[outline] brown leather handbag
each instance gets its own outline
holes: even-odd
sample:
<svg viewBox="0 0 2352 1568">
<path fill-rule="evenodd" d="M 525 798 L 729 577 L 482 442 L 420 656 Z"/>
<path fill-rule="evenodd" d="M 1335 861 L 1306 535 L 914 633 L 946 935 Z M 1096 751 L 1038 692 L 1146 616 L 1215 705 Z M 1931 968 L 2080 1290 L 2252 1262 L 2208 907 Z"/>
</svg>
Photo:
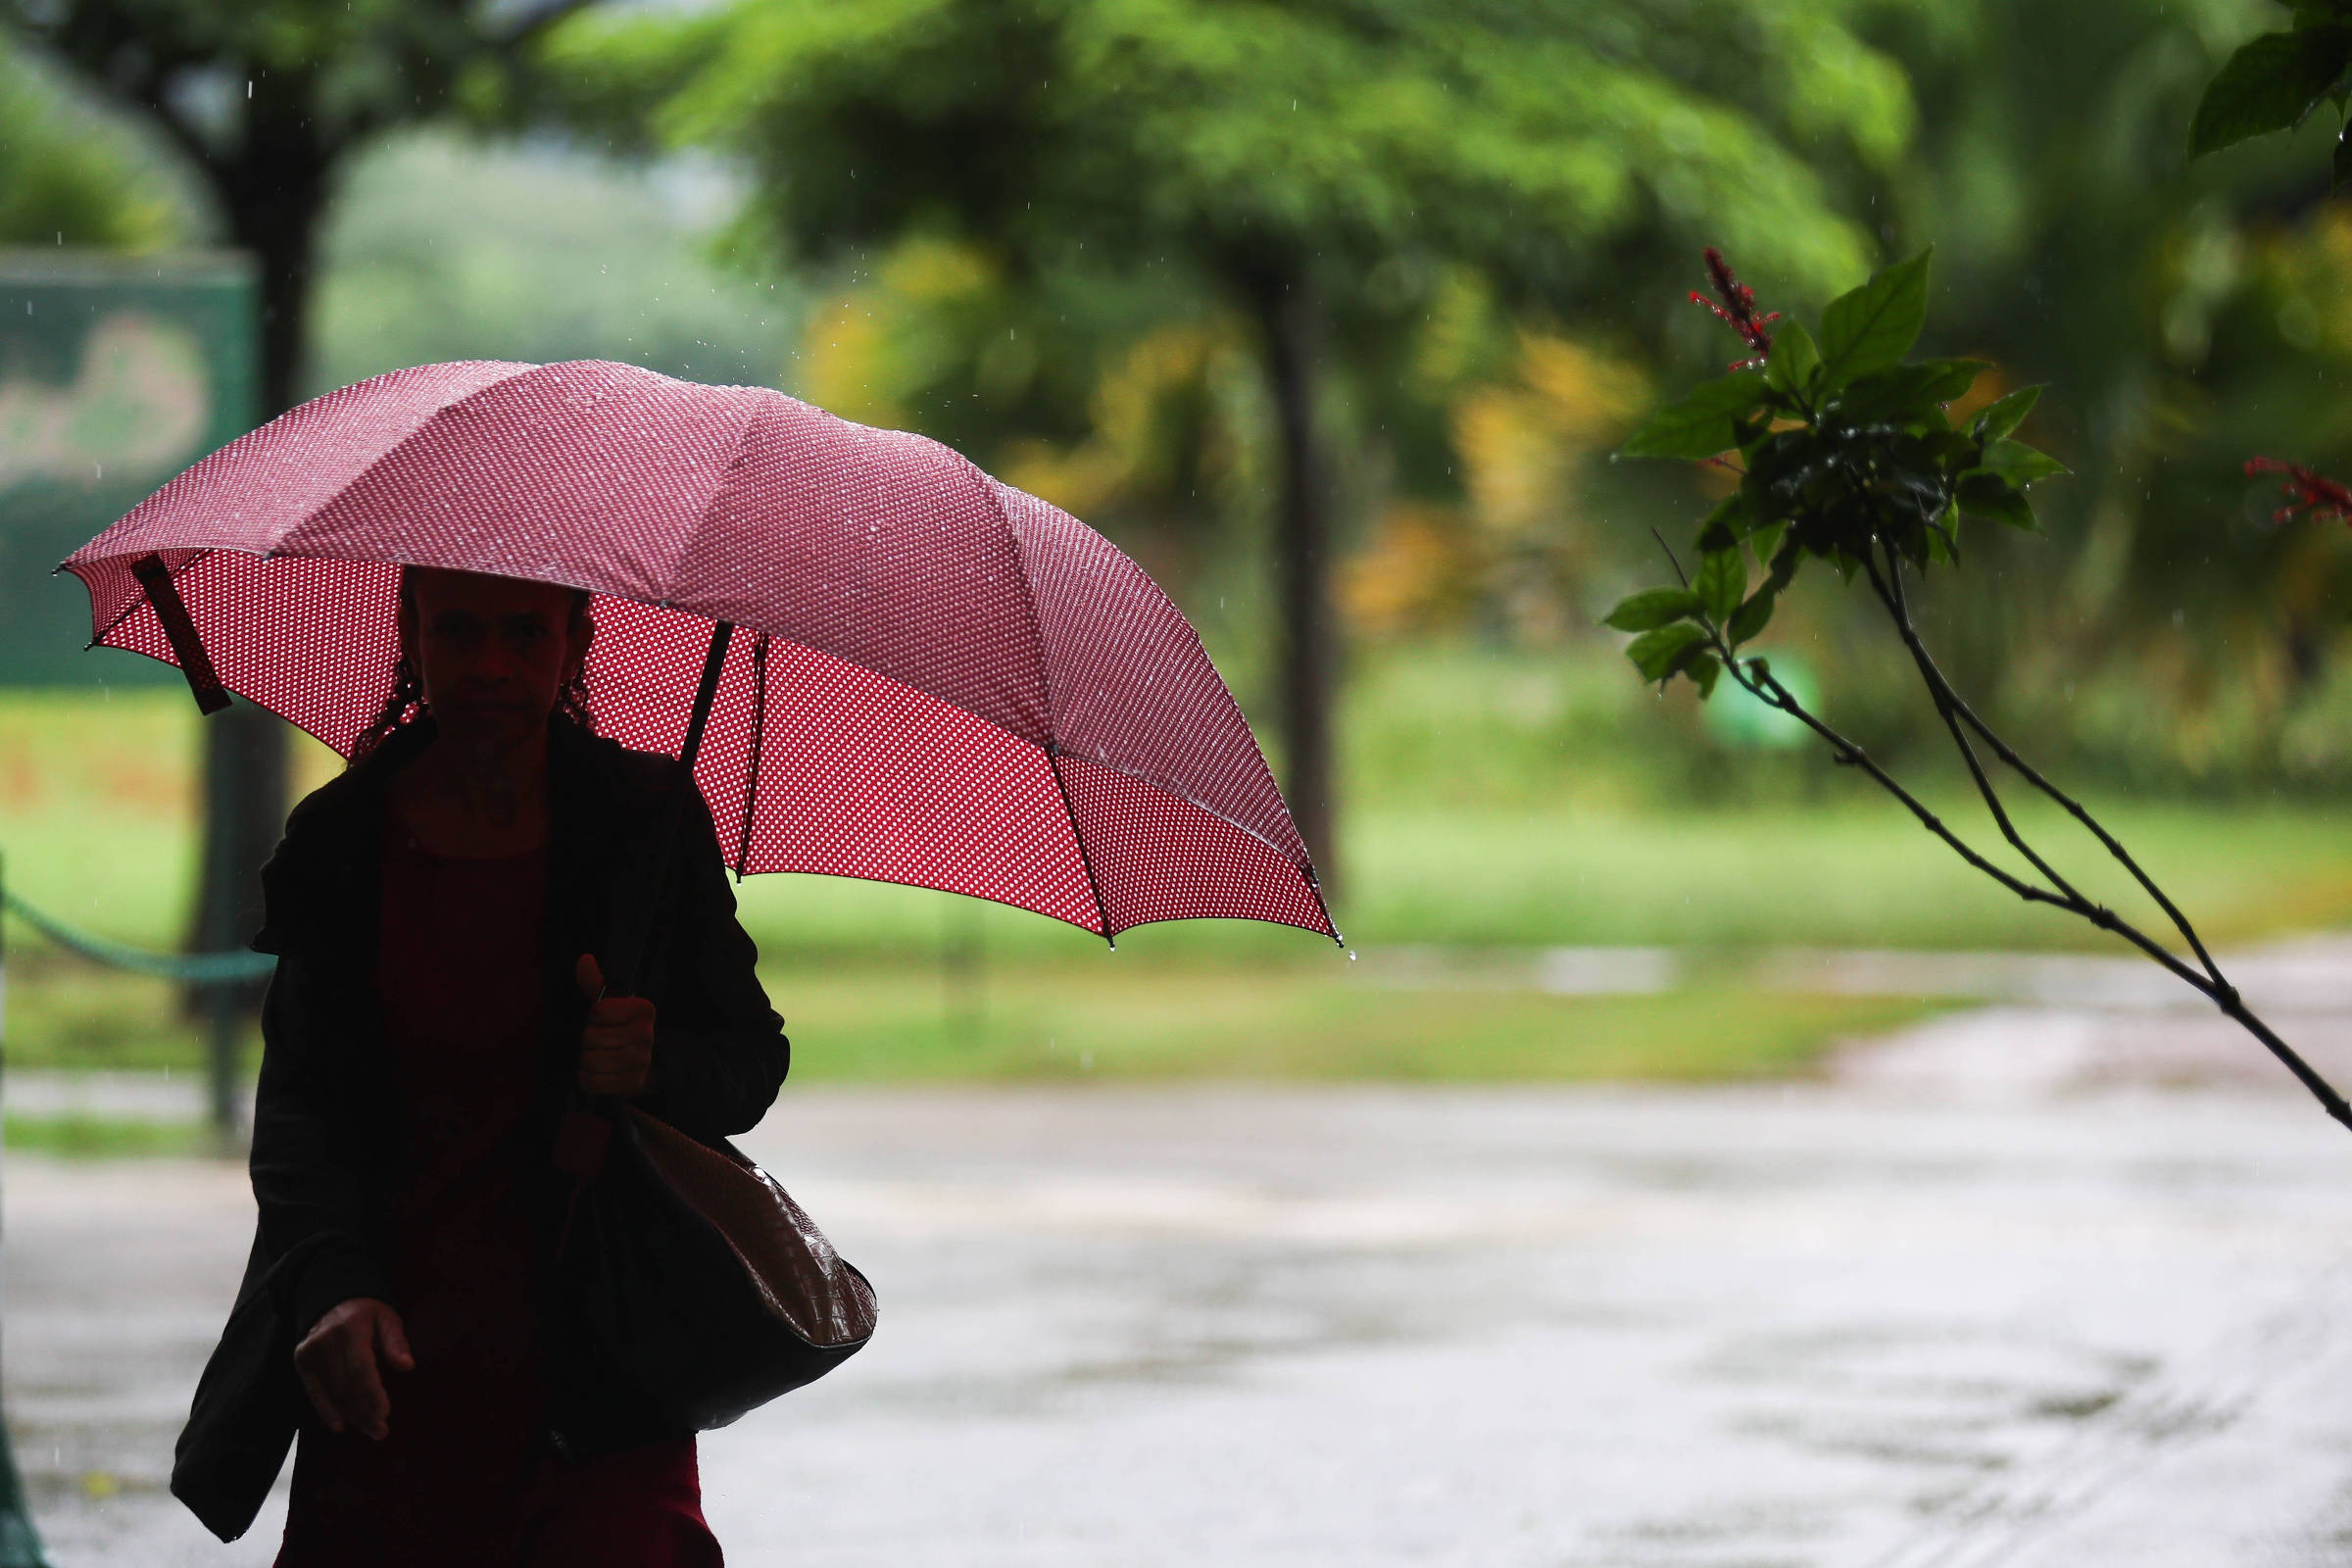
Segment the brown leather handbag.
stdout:
<svg viewBox="0 0 2352 1568">
<path fill-rule="evenodd" d="M 570 1110 L 559 1131 L 554 1162 L 577 1183 L 557 1253 L 557 1284 L 568 1307 L 573 1349 L 596 1376 L 620 1380 L 652 1415 L 681 1432 L 727 1425 L 752 1408 L 821 1377 L 865 1345 L 877 1321 L 876 1298 L 866 1277 L 845 1260 L 779 1184 L 728 1143 L 709 1147 L 635 1106 Z"/>
</svg>

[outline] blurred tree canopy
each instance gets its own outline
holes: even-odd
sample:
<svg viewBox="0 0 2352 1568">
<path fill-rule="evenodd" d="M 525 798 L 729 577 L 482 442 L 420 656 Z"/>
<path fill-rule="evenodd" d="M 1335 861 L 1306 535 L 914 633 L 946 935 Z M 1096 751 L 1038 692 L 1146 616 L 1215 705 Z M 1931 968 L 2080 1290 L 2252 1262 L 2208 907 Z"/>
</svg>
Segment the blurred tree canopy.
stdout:
<svg viewBox="0 0 2352 1568">
<path fill-rule="evenodd" d="M 513 112 L 517 75 L 536 37 L 588 0 L 0 0 L 0 25 L 75 74 L 94 96 L 130 111 L 171 145 L 210 195 L 229 240 L 256 257 L 262 303 L 260 368 L 265 414 L 275 415 L 295 402 L 304 354 L 319 232 L 338 168 L 353 152 L 389 127 L 463 110 L 485 122 Z M 288 804 L 285 728 L 262 709 L 237 704 L 205 727 L 207 822 L 192 947 L 216 952 L 241 944 L 261 920 L 261 891 L 256 870 L 279 837 Z"/>
<path fill-rule="evenodd" d="M 0 244 L 75 246 L 146 252 L 181 240 L 186 230 L 185 214 L 165 171 L 122 128 L 105 124 L 0 32 Z"/>
<path fill-rule="evenodd" d="M 1929 350 L 1993 360 L 1984 388 L 2052 382 L 2027 432 L 2079 475 L 2036 498 L 2048 537 L 1981 542 L 1985 558 L 1920 605 L 1959 679 L 2002 716 L 2149 785 L 2333 787 L 2352 773 L 2352 662 L 2341 659 L 2352 552 L 2328 528 L 2277 527 L 2238 465 L 2257 451 L 2352 471 L 2352 208 L 2330 200 L 2328 117 L 2189 162 L 2198 94 L 2239 46 L 2325 9 L 2241 0 L 1308 0 L 738 1 L 709 9 L 317 0 L 0 0 L 0 222 L 19 240 L 158 244 L 189 180 L 158 176 L 151 144 L 178 145 L 236 243 L 325 202 L 338 176 L 255 172 L 284 150 L 345 158 L 394 123 L 438 117 L 466 131 L 566 121 L 620 150 L 696 146 L 742 163 L 755 179 L 729 246 L 761 293 L 814 299 L 784 379 L 849 416 L 923 429 L 1113 533 L 1179 593 L 1253 704 L 1331 660 L 1313 645 L 1324 594 L 1359 640 L 1466 636 L 1609 658 L 1592 623 L 1650 564 L 1646 523 L 1688 515 L 1724 478 L 1598 463 L 1665 388 L 1722 367 L 1714 323 L 1686 302 L 1701 243 L 1721 244 L 1769 305 L 1808 311 L 1886 258 L 1937 246 Z M 337 296 L 338 366 L 372 369 L 401 342 L 442 356 L 477 321 L 512 353 L 642 353 L 699 376 L 724 322 L 670 290 L 600 280 L 601 325 L 545 299 L 546 333 L 504 318 L 521 247 L 597 248 L 592 218 L 409 199 L 358 217 Z M 153 138 L 94 136 L 48 86 L 64 70 L 161 127 Z M 1853 721 L 1882 750 L 1910 737 L 1864 686 Z M 610 245 L 612 277 L 666 270 L 634 232 Z M 1789 608 L 1791 639 L 1847 637 L 1837 611 Z M 673 348 L 648 349 L 608 318 L 641 310 Z M 487 214 L 499 232 L 446 247 L 425 237 Z M 727 379 L 774 347 L 724 341 Z M 1312 690 L 1272 705 L 1312 724 Z"/>
<path fill-rule="evenodd" d="M 292 405 L 299 372 L 318 231 L 340 161 L 388 127 L 465 109 L 487 120 L 516 98 L 513 76 L 538 34 L 588 0 L 500 5 L 464 0 L 0 0 L 0 22 L 77 74 L 97 94 L 134 112 L 160 132 L 205 183 L 232 242 L 254 253 L 264 295 L 263 387 L 271 414 Z"/>
<path fill-rule="evenodd" d="M 1555 311 L 1621 296 L 1629 266 L 1706 235 L 1740 245 L 1766 271 L 1816 290 L 1854 280 L 1872 258 L 1872 237 L 1839 198 L 1844 182 L 1892 170 L 1914 128 L 1911 97 L 1896 65 L 1861 37 L 1859 23 L 1899 6 L 1866 0 L 1322 0 L 1281 6 L 1258 0 L 897 0 L 849 8 L 812 0 L 746 0 L 684 19 L 642 11 L 579 19 L 551 38 L 552 76 L 595 122 L 744 153 L 760 175 L 754 224 L 792 262 L 840 262 L 915 240 L 957 245 L 1058 327 L 1071 313 L 1050 302 L 1090 286 L 1128 290 L 1165 320 L 1222 318 L 1176 359 L 1206 373 L 1219 342 L 1254 358 L 1266 390 L 1281 652 L 1275 666 L 1291 801 L 1327 870 L 1331 858 L 1329 582 L 1334 552 L 1328 367 L 1374 386 L 1403 358 L 1452 270 L 1463 268 L 1518 309 Z M 1194 396 L 1201 415 L 1231 407 Z"/>
<path fill-rule="evenodd" d="M 2100 0 L 2069 7 L 2063 24 L 2032 0 L 1981 0 L 1903 18 L 1880 38 L 1904 63 L 1929 127 L 1886 198 L 1903 244 L 1936 243 L 1945 286 L 1935 305 L 1932 347 L 1994 360 L 2004 385 L 2052 384 L 2028 430 L 2080 476 L 2036 493 L 2050 537 L 1987 541 L 1988 570 L 1941 585 L 1933 609 L 1958 675 L 2017 720 L 2064 734 L 2149 781 L 2325 775 L 2347 760 L 2339 743 L 2308 751 L 2334 722 L 2321 702 L 2352 587 L 2335 540 L 2310 528 L 2277 529 L 2239 473 L 2247 455 L 2269 451 L 2332 463 L 2352 450 L 2344 352 L 2329 345 L 2327 247 L 2342 217 L 2328 201 L 2327 127 L 2190 163 L 2188 131 L 2201 89 L 2230 50 L 2282 12 L 2261 0 Z"/>
</svg>

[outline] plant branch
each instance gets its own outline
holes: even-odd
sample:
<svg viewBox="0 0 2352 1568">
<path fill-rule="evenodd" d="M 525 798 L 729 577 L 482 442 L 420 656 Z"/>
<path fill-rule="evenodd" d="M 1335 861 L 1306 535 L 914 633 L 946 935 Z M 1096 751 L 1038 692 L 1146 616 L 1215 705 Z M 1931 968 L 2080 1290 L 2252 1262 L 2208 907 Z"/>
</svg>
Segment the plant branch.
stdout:
<svg viewBox="0 0 2352 1568">
<path fill-rule="evenodd" d="M 2066 895 L 2061 899 L 2043 899 L 2122 937 L 2216 1004 L 2218 1009 L 2261 1042 L 2340 1124 L 2352 1129 L 2352 1105 L 2256 1014 L 2250 1010 L 2177 908 L 2114 839 L 2084 809 L 2022 761 L 1960 699 L 1928 653 L 1910 617 L 1897 557 L 1888 547 L 1885 577 L 1867 557 L 1864 563 L 1874 589 L 1889 612 L 1969 769 L 2005 838 Z M 2086 899 L 2029 846 L 2008 817 L 1967 736 L 1973 728 L 2003 761 L 2059 802 L 2095 834 L 2168 914 L 2192 947 L 2205 971 L 2201 973 L 2110 909 Z M 1995 879 L 2011 886 L 2013 879 L 1995 871 Z"/>
<path fill-rule="evenodd" d="M 2066 898 L 2029 882 L 1996 865 L 1960 838 L 1939 816 L 1910 793 L 1860 747 L 1806 710 L 1767 668 L 1756 668 L 1757 661 L 1742 662 L 1731 655 L 1718 635 L 1715 643 L 1734 681 L 1753 697 L 1802 722 L 1830 747 L 1838 763 L 1858 768 L 1909 809 L 1920 822 L 1969 863 L 2025 901 L 2068 907 Z"/>
<path fill-rule="evenodd" d="M 2024 900 L 2068 908 L 2064 896 L 2023 880 L 1985 858 L 1881 766 L 1861 746 L 1844 736 L 1805 709 L 1759 661 L 1740 662 L 1716 621 L 1702 612 L 1697 621 L 1707 635 L 1708 644 L 1737 684 L 1757 700 L 1801 721 L 1830 747 L 1838 763 L 1858 768 L 1903 805 L 1933 834 L 1944 842 L 1967 862 Z M 1687 585 L 1689 580 L 1671 547 L 1658 535 L 1659 541 L 1679 578 Z"/>
<path fill-rule="evenodd" d="M 1894 621 L 1923 677 L 1939 715 L 1962 758 L 1981 796 L 2005 840 L 2069 900 L 2089 909 L 2089 901 L 2029 844 L 2015 826 L 1945 694 L 1939 675 L 1911 627 L 1898 558 L 1892 547 L 1880 540 L 1886 557 L 1886 575 L 1882 579 L 1877 562 L 1866 556 L 1863 564 L 1874 591 Z"/>
<path fill-rule="evenodd" d="M 2209 995 L 2235 994 L 2197 934 L 2182 912 L 2111 833 L 2078 802 L 2026 761 L 1982 719 L 1948 682 L 1926 650 L 1900 598 L 1888 602 L 1899 632 L 1940 708 L 1946 705 L 1971 730 L 1975 731 L 2004 763 L 2061 807 L 2099 841 L 2168 917 L 2192 950 L 2210 981 Z"/>
</svg>

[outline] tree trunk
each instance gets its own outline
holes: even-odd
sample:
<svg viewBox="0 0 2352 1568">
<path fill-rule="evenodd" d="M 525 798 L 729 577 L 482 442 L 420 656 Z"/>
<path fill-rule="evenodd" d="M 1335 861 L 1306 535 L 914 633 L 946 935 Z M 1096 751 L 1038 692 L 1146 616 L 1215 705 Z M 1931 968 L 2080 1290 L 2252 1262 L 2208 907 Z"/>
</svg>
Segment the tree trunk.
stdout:
<svg viewBox="0 0 2352 1568">
<path fill-rule="evenodd" d="M 1315 416 L 1318 363 L 1324 330 L 1318 301 L 1298 269 L 1267 277 L 1254 291 L 1278 416 L 1283 479 L 1275 532 L 1275 572 L 1280 622 L 1279 719 L 1287 763 L 1287 797 L 1327 897 L 1337 884 L 1336 807 L 1332 762 L 1331 699 L 1335 654 L 1330 599 L 1330 501 Z"/>
<path fill-rule="evenodd" d="M 317 226 L 322 215 L 330 155 L 303 117 L 278 112 L 270 94 L 258 107 L 241 150 L 213 170 L 236 241 L 257 258 L 261 289 L 261 414 L 272 418 L 296 402 L 304 352 Z M 275 714 L 239 701 L 204 722 L 204 840 L 191 948 L 210 953 L 242 947 L 262 923 L 263 908 L 259 870 L 280 836 L 289 806 L 287 726 Z M 259 985 L 212 988 L 192 1000 L 210 1020 L 217 1040 L 226 1040 L 237 1018 L 259 1004 Z M 229 1064 L 215 1062 L 217 1078 Z"/>
</svg>

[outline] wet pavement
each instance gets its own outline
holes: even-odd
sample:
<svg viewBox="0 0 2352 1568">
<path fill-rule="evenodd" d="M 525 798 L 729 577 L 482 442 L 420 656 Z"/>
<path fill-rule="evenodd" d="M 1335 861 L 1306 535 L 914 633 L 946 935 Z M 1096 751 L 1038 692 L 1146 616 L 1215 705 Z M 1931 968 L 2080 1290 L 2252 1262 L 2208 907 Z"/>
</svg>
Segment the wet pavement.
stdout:
<svg viewBox="0 0 2352 1568">
<path fill-rule="evenodd" d="M 791 1093 L 750 1144 L 878 1283 L 885 1312 L 875 1345 L 829 1380 L 705 1440 L 708 1512 L 737 1565 L 1449 1564 L 1676 1567 L 2322 1564 L 2352 1560 L 2352 1144 L 2244 1040 L 2192 1015 L 2089 1004 L 1963 1013 L 1844 1056 L 1822 1081 L 1738 1090 L 1109 1089 Z M 242 1261 L 250 1213 L 239 1171 L 192 1163 L 70 1164 L 24 1157 L 7 1167 L 6 1392 L 38 1520 L 61 1565 L 268 1563 L 277 1514 L 233 1547 L 213 1544 L 162 1491 L 173 1430 Z M 2352 1039 L 2324 985 L 2285 1001 L 2330 1065 L 2352 1069 Z"/>
</svg>

